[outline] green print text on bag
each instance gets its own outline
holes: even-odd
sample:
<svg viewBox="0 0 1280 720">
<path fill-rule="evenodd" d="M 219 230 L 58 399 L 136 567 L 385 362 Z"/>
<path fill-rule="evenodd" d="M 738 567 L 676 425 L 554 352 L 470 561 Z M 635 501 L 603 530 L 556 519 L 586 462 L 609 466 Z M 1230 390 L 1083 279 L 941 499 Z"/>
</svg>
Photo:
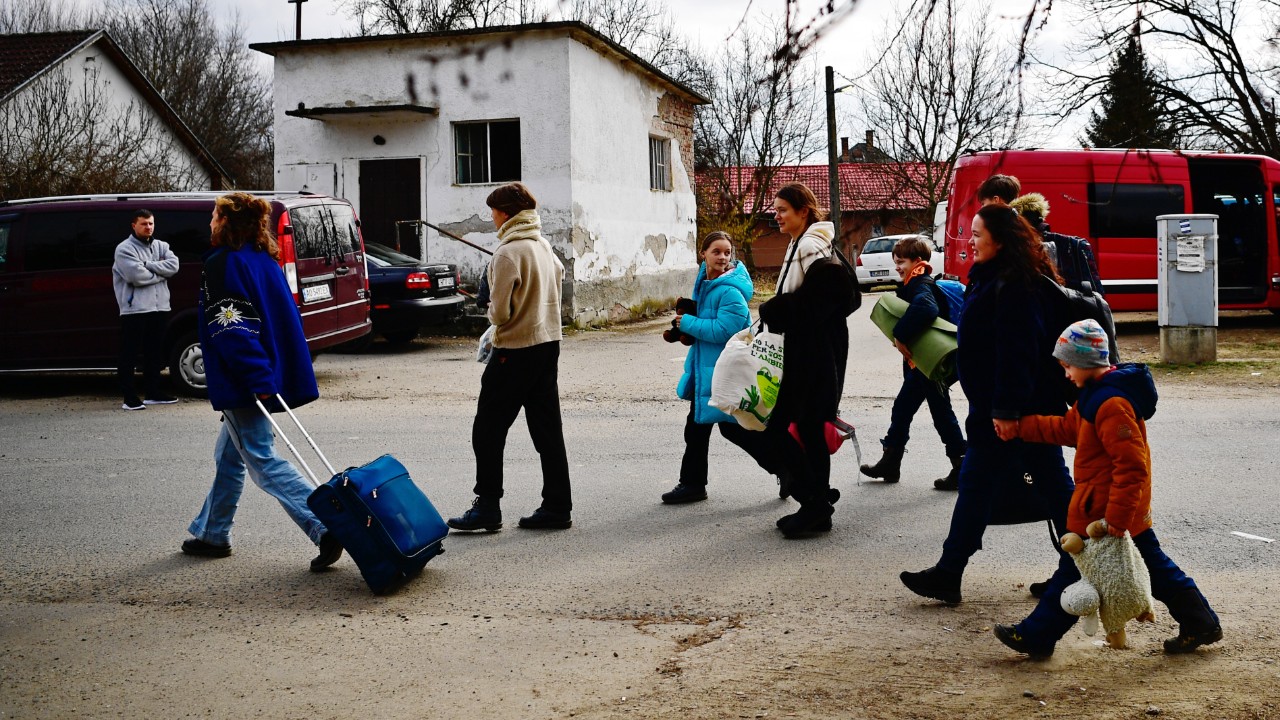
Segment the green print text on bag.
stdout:
<svg viewBox="0 0 1280 720">
<path fill-rule="evenodd" d="M 740 426 L 749 430 L 761 431 L 765 428 L 775 406 L 783 373 L 783 335 L 764 331 L 757 332 L 757 327 L 749 327 L 730 338 L 715 365 L 709 405 L 734 417 Z"/>
</svg>

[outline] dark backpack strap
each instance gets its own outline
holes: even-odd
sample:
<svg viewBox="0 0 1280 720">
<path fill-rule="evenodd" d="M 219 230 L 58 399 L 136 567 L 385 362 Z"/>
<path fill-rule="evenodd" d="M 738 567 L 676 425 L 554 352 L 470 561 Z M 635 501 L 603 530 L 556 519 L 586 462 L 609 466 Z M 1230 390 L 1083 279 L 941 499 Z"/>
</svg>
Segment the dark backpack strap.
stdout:
<svg viewBox="0 0 1280 720">
<path fill-rule="evenodd" d="M 793 243 L 791 252 L 785 261 L 782 270 L 778 283 L 778 288 L 780 291 L 785 283 L 785 280 L 793 262 L 798 249 L 799 241 L 799 237 Z"/>
<path fill-rule="evenodd" d="M 938 317 L 949 322 L 955 323 L 951 316 L 951 305 L 948 297 L 932 278 L 925 276 L 925 281 L 929 284 L 931 292 L 939 309 Z"/>
</svg>

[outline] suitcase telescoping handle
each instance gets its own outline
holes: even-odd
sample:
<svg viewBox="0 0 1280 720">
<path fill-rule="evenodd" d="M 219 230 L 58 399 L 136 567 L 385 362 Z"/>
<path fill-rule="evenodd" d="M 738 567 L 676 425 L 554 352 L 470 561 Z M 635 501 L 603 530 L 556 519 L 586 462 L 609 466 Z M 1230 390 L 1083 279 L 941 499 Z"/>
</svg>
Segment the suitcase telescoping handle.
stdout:
<svg viewBox="0 0 1280 720">
<path fill-rule="evenodd" d="M 294 456 L 301 464 L 314 485 L 318 487 L 320 482 L 315 474 L 295 446 L 290 440 L 259 398 L 254 397 L 257 406 L 271 424 L 275 431 L 284 441 Z M 280 394 L 276 394 L 276 398 L 280 405 L 291 418 L 330 473 L 330 477 L 336 475 L 336 471 L 327 458 L 293 412 L 288 406 Z"/>
</svg>

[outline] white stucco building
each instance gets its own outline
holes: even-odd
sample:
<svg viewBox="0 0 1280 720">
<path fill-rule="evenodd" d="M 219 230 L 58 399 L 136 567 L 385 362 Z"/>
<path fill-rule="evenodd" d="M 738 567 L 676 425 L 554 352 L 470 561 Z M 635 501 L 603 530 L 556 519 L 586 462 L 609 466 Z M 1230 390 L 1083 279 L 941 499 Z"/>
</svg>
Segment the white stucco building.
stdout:
<svg viewBox="0 0 1280 720">
<path fill-rule="evenodd" d="M 9 141 L 0 146 L 15 154 L 37 151 L 42 142 L 60 146 L 100 136 L 103 143 L 122 140 L 122 136 L 135 136 L 139 146 L 129 148 L 140 164 L 139 171 L 157 174 L 164 190 L 216 190 L 229 186 L 231 178 L 150 82 L 104 30 L 79 30 L 41 33 L 0 35 L 0 131 Z M 77 124 L 83 115 L 97 126 L 90 131 Z M 67 171 L 62 166 L 49 168 L 49 172 Z"/>
<path fill-rule="evenodd" d="M 442 33 L 307 40 L 257 44 L 250 47 L 274 56 L 276 189 L 305 189 L 349 198 L 361 215 L 366 242 L 414 244 L 412 227 L 396 221 L 425 220 L 486 248 L 498 244 L 485 199 L 494 188 L 513 179 L 526 183 L 538 199 L 545 234 L 566 265 L 564 306 L 567 319 L 588 324 L 615 317 L 647 299 L 666 299 L 687 293 L 696 269 L 696 220 L 692 144 L 693 107 L 708 101 L 580 22 L 558 22 Z M 457 262 L 465 279 L 476 279 L 488 256 L 427 230 L 426 251 L 429 260 Z"/>
</svg>

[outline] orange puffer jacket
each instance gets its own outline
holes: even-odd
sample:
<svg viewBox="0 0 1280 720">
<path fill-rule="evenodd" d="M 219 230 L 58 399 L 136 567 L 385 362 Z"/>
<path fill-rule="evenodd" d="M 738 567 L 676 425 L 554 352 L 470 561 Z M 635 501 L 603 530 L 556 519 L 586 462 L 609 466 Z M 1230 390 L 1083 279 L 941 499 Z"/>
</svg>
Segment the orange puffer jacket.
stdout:
<svg viewBox="0 0 1280 720">
<path fill-rule="evenodd" d="M 1156 391 L 1146 365 L 1123 364 L 1084 388 L 1077 403 L 1063 416 L 1026 416 L 1019 421 L 1019 437 L 1027 441 L 1076 447 L 1074 470 L 1076 487 L 1070 502 L 1067 521 L 1067 530 L 1083 535 L 1089 523 L 1103 518 L 1115 532 L 1126 530 L 1134 537 L 1152 526 L 1151 503 L 1152 492 L 1150 451 L 1145 423 L 1155 412 Z"/>
</svg>

